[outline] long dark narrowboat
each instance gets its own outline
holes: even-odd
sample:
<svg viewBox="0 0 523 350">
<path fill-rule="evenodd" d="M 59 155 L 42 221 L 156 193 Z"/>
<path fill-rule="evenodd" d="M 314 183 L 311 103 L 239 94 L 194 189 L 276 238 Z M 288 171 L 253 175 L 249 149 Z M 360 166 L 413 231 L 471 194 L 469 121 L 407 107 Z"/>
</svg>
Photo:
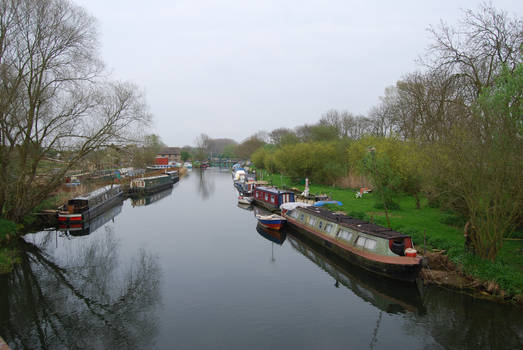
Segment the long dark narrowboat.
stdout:
<svg viewBox="0 0 523 350">
<path fill-rule="evenodd" d="M 130 184 L 130 196 L 143 196 L 155 193 L 171 187 L 172 187 L 173 183 L 172 179 L 170 175 L 158 175 L 160 176 L 142 177 L 144 178 L 133 179 Z"/>
<path fill-rule="evenodd" d="M 282 204 L 295 201 L 295 196 L 294 192 L 270 187 L 259 186 L 254 188 L 254 192 L 253 199 L 254 203 L 274 212 L 279 212 Z"/>
<path fill-rule="evenodd" d="M 411 237 L 387 228 L 320 207 L 309 206 L 305 204 L 290 203 L 282 206 L 282 215 L 287 219 L 287 223 L 296 228 L 315 242 L 324 246 L 347 261 L 374 273 L 394 279 L 406 281 L 415 281 L 421 269 L 423 258 L 414 250 Z"/>
<path fill-rule="evenodd" d="M 70 199 L 63 209 L 63 210 L 58 213 L 58 218 L 59 224 L 71 223 L 75 222 L 77 223 L 91 220 L 98 216 L 117 203 L 122 200 L 122 191 L 119 185 L 108 185 L 82 196 Z"/>
<path fill-rule="evenodd" d="M 108 222 L 112 220 L 121 213 L 123 205 L 123 198 L 119 197 L 122 199 L 115 203 L 113 207 L 109 208 L 100 215 L 93 219 L 88 221 L 79 222 L 61 223 L 59 225 L 59 230 L 67 233 L 72 236 L 82 236 L 89 235 Z"/>
<path fill-rule="evenodd" d="M 171 171 L 167 171 L 166 174 L 170 176 L 171 180 L 173 183 L 173 184 L 178 182 L 179 180 L 179 172 L 177 170 L 173 170 Z"/>
</svg>

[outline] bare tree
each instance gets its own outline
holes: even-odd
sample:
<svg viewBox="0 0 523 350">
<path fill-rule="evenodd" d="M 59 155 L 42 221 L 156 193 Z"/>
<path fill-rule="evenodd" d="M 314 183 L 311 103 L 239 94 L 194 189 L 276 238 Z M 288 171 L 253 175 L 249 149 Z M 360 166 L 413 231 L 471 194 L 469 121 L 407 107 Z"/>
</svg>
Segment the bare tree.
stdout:
<svg viewBox="0 0 523 350">
<path fill-rule="evenodd" d="M 66 172 L 81 161 L 90 152 L 108 145 L 127 142 L 134 133 L 132 128 L 145 125 L 150 119 L 141 95 L 133 85 L 126 83 L 105 81 L 102 75 L 104 68 L 97 55 L 97 39 L 94 19 L 86 14 L 84 10 L 66 0 L 20 1 L 0 0 L 0 215 L 18 221 L 59 186 Z M 43 160 L 51 152 L 66 155 L 60 163 L 49 164 Z"/>
<path fill-rule="evenodd" d="M 434 38 L 434 42 L 427 53 L 425 62 L 431 69 L 447 71 L 449 75 L 455 75 L 464 81 L 468 89 L 469 101 L 474 101 L 484 88 L 492 85 L 496 76 L 500 73 L 502 66 L 506 65 L 512 72 L 521 58 L 521 50 L 523 42 L 523 20 L 519 18 L 510 18 L 505 11 L 499 11 L 490 4 L 483 3 L 477 12 L 470 10 L 465 10 L 463 19 L 456 28 L 442 22 L 438 27 L 432 27 L 428 29 Z"/>
</svg>

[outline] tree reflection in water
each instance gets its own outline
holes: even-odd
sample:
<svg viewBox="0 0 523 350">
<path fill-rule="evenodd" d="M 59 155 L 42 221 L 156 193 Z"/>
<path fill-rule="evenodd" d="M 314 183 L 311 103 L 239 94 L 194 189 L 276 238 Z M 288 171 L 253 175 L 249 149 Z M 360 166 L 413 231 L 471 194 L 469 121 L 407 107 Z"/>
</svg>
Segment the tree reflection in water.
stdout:
<svg viewBox="0 0 523 350">
<path fill-rule="evenodd" d="M 208 178 L 206 178 L 205 173 L 210 170 L 201 169 L 197 170 L 199 178 L 198 188 L 198 192 L 200 193 L 202 199 L 208 199 L 215 189 L 214 186 L 214 182 L 210 182 Z"/>
<path fill-rule="evenodd" d="M 424 346 L 424 348 L 465 349 L 475 350 L 480 349 L 523 349 L 522 316 L 522 308 L 516 305 L 502 304 L 473 298 L 465 294 L 430 286 L 425 292 L 424 301 L 428 313 L 421 320 L 410 314 L 404 326 L 405 333 L 418 335 L 427 334 L 423 339 L 432 337 L 438 345 Z"/>
<path fill-rule="evenodd" d="M 157 258 L 141 249 L 132 261 L 119 266 L 118 253 L 119 245 L 110 227 L 106 227 L 106 233 L 95 238 L 81 241 L 74 254 L 64 254 L 59 258 L 54 259 L 45 252 L 45 247 L 49 245 L 56 233 L 51 232 L 37 245 L 24 240 L 20 243 L 22 252 L 20 262 L 12 273 L 0 279 L 1 286 L 0 301 L 0 333 L 10 345 L 16 348 L 64 348 L 71 349 L 112 348 L 148 348 L 155 339 L 158 329 L 157 310 L 160 300 L 160 270 Z"/>
</svg>

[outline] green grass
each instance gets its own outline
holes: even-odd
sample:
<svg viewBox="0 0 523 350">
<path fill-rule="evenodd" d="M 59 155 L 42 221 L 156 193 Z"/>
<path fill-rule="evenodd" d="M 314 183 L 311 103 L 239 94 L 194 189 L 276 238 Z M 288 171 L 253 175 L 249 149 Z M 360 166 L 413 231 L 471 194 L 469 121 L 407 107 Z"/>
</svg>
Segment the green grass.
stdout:
<svg viewBox="0 0 523 350">
<path fill-rule="evenodd" d="M 17 253 L 15 245 L 17 235 L 19 230 L 20 230 L 21 226 L 14 223 L 14 222 L 0 218 L 0 274 L 2 274 L 10 272 L 13 266 L 17 261 Z"/>
<path fill-rule="evenodd" d="M 16 249 L 12 248 L 0 248 L 0 274 L 2 274 L 9 273 L 12 269 L 13 265 L 18 262 L 16 255 Z"/>
<path fill-rule="evenodd" d="M 411 236 L 418 250 L 423 252 L 424 240 L 425 235 L 426 248 L 445 250 L 450 260 L 462 267 L 464 272 L 481 280 L 497 282 L 501 288 L 510 294 L 523 294 L 523 240 L 506 240 L 495 262 L 486 261 L 466 252 L 464 246 L 463 227 L 460 218 L 456 218 L 453 214 L 429 206 L 426 199 L 421 200 L 421 209 L 416 209 L 414 198 L 409 196 L 400 196 L 394 199 L 399 205 L 400 209 L 390 211 L 391 228 Z M 336 210 L 341 210 L 350 215 L 358 217 L 386 226 L 386 218 L 383 209 L 376 209 L 377 199 L 373 194 L 366 194 L 358 200 L 355 196 L 356 190 L 343 189 L 321 185 L 310 184 L 310 192 L 316 194 L 327 194 L 330 198 L 343 202 L 342 208 L 337 206 Z M 264 179 L 276 186 L 293 187 L 303 190 L 304 185 L 292 182 L 290 178 L 278 175 L 268 175 L 264 172 Z"/>
</svg>

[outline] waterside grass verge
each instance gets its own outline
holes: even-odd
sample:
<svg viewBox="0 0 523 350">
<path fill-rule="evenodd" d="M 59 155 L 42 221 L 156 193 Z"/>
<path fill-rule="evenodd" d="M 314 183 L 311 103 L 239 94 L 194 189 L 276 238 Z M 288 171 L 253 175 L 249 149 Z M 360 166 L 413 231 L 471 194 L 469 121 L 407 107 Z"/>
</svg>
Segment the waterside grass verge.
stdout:
<svg viewBox="0 0 523 350">
<path fill-rule="evenodd" d="M 421 209 L 416 209 L 416 203 L 414 198 L 410 196 L 399 196 L 395 199 L 400 208 L 389 211 L 391 228 L 400 232 L 411 235 L 418 251 L 434 251 L 443 252 L 450 261 L 455 265 L 459 272 L 478 280 L 484 284 L 493 283 L 498 285 L 502 292 L 498 291 L 504 298 L 522 301 L 523 289 L 523 240 L 517 239 L 504 241 L 503 246 L 494 262 L 483 260 L 465 251 L 462 220 L 449 213 L 437 208 L 431 208 L 426 199 L 421 200 Z M 366 194 L 361 198 L 356 198 L 354 190 L 311 184 L 310 189 L 311 193 L 320 194 L 326 194 L 331 198 L 342 202 L 343 206 L 334 209 L 343 211 L 349 215 L 357 217 L 386 226 L 385 212 L 381 209 L 377 209 L 378 198 L 372 193 Z M 296 188 L 300 190 L 304 190 L 304 185 L 294 182 L 288 177 L 277 174 L 271 176 L 263 172 L 263 179 L 278 187 Z"/>
</svg>

